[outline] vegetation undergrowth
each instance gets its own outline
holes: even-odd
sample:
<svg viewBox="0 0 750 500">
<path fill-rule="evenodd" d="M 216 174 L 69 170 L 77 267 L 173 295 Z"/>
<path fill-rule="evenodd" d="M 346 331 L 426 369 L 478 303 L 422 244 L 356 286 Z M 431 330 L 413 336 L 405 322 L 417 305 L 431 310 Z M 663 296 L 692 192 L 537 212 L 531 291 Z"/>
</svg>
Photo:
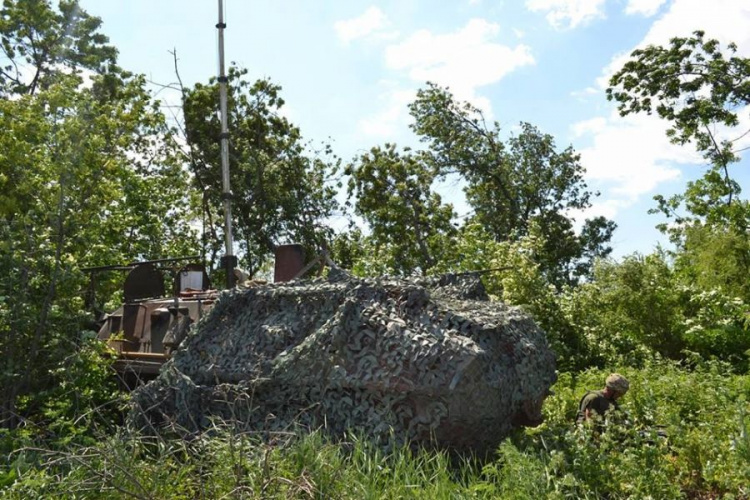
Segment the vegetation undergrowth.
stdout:
<svg viewBox="0 0 750 500">
<path fill-rule="evenodd" d="M 640 369 L 620 368 L 631 381 L 631 390 L 623 400 L 621 416 L 608 422 L 603 433 L 591 425 L 574 424 L 579 398 L 589 389 L 600 387 L 607 372 L 599 369 L 561 375 L 545 405 L 545 421 L 541 426 L 517 433 L 501 445 L 494 456 L 484 460 L 452 457 L 447 452 L 401 448 L 386 453 L 358 435 L 335 441 L 322 432 L 300 433 L 269 441 L 256 434 L 236 433 L 230 425 L 190 440 L 149 438 L 114 428 L 94 444 L 45 445 L 37 438 L 17 436 L 0 469 L 0 498 L 438 498 L 714 498 L 741 499 L 750 496 L 750 376 L 733 374 L 724 363 L 708 362 L 688 370 L 674 362 L 654 362 Z M 6 447 L 14 436 L 5 433 Z"/>
</svg>

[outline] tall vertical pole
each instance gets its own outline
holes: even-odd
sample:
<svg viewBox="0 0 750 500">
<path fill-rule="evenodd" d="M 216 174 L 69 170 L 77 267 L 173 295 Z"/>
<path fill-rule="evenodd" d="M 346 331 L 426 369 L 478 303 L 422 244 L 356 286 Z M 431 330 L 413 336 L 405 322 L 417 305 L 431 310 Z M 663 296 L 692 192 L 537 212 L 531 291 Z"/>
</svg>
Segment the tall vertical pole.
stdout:
<svg viewBox="0 0 750 500">
<path fill-rule="evenodd" d="M 228 81 L 225 71 L 224 42 L 224 32 L 226 25 L 224 18 L 223 0 L 218 0 L 218 22 L 216 26 L 218 30 L 219 60 L 219 75 L 218 79 L 220 92 L 221 136 L 220 134 L 222 177 L 222 193 L 225 221 L 225 255 L 222 260 L 227 274 L 226 282 L 227 288 L 231 288 L 235 285 L 234 269 L 236 265 L 236 258 L 233 253 L 233 246 L 230 179 L 229 170 L 229 139 L 227 109 L 227 85 Z"/>
</svg>

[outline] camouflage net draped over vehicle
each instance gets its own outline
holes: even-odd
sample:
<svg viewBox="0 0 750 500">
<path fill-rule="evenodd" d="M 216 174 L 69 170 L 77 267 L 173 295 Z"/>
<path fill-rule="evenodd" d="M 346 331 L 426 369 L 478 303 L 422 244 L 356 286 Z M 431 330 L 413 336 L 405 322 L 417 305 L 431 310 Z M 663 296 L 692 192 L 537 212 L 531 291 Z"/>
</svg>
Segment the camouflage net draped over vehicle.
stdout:
<svg viewBox="0 0 750 500">
<path fill-rule="evenodd" d="M 489 300 L 477 275 L 450 275 L 429 279 L 358 279 L 340 275 L 329 280 L 297 281 L 223 293 L 214 308 L 199 322 L 156 380 L 136 391 L 130 420 L 132 424 L 154 428 L 173 423 L 191 432 L 207 428 L 215 417 L 242 422 L 250 429 L 261 431 L 285 430 L 294 424 L 324 428 L 339 436 L 350 429 L 380 442 L 413 442 L 460 450 L 485 451 L 494 449 L 515 427 L 540 423 L 542 403 L 555 379 L 554 355 L 548 347 L 544 334 L 522 310 Z"/>
</svg>

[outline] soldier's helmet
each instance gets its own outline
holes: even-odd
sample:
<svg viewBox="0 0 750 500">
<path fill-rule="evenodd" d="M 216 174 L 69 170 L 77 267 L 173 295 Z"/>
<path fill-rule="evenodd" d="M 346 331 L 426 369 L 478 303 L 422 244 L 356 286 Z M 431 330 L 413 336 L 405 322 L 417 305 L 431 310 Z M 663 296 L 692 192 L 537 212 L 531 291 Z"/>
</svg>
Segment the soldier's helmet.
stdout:
<svg viewBox="0 0 750 500">
<path fill-rule="evenodd" d="M 623 376 L 617 373 L 611 373 L 606 379 L 605 383 L 606 387 L 621 394 L 623 394 L 627 392 L 629 388 L 629 381 Z"/>
</svg>

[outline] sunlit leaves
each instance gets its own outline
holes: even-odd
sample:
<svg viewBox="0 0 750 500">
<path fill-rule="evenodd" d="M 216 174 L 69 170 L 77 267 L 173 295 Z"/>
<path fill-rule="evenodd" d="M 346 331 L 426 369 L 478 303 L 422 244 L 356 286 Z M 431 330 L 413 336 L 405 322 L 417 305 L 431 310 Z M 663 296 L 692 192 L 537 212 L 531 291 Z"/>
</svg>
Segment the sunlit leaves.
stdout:
<svg viewBox="0 0 750 500">
<path fill-rule="evenodd" d="M 5 0 L 0 11 L 0 46 L 4 56 L 3 65 L 0 69 L 0 94 L 32 94 L 51 85 L 60 75 L 78 73 L 83 70 L 99 73 L 115 69 L 117 50 L 108 44 L 109 39 L 99 31 L 101 20 L 81 9 L 77 0 L 62 0 L 54 4 L 48 0 Z"/>
<path fill-rule="evenodd" d="M 142 259 L 194 254 L 198 243 L 190 225 L 193 219 L 186 174 L 176 156 L 174 140 L 158 107 L 145 87 L 145 79 L 124 74 L 91 75 L 91 86 L 82 86 L 79 76 L 61 70 L 34 89 L 5 88 L 26 94 L 0 98 L 0 235 L 6 246 L 0 256 L 0 295 L 8 297 L 6 313 L 0 319 L 0 346 L 5 364 L 2 385 L 12 388 L 3 394 L 2 420 L 17 418 L 13 408 L 21 394 L 32 393 L 53 383 L 58 372 L 53 371 L 81 341 L 80 332 L 86 325 L 88 311 L 84 311 L 85 277 L 79 268 L 91 265 L 120 264 Z M 114 294 L 117 275 L 99 278 L 97 307 Z M 22 27 L 23 23 L 50 21 L 16 18 L 23 30 L 37 30 L 39 25 Z M 6 1 L 5 8 L 44 7 L 45 2 L 32 2 L 20 7 Z M 75 54 L 87 57 L 81 46 Z M 62 1 L 61 10 L 72 5 Z"/>
<path fill-rule="evenodd" d="M 618 101 L 618 108 L 622 115 L 642 112 L 651 113 L 655 110 L 659 116 L 671 122 L 669 135 L 675 143 L 684 144 L 693 140 L 698 150 L 702 152 L 716 165 L 723 165 L 736 160 L 731 141 L 721 141 L 714 136 L 713 127 L 718 124 L 733 127 L 740 123 L 736 112 L 750 102 L 750 59 L 736 56 L 737 47 L 730 43 L 726 49 L 726 56 L 717 40 L 705 40 L 703 31 L 695 31 L 692 37 L 671 39 L 668 47 L 650 46 L 633 52 L 630 59 L 611 79 L 607 93 L 608 99 Z"/>
<path fill-rule="evenodd" d="M 311 253 L 319 251 L 330 234 L 322 221 L 336 209 L 335 195 L 337 188 L 332 179 L 339 162 L 326 145 L 317 152 L 304 143 L 299 129 L 287 120 L 281 111 L 284 102 L 280 95 L 281 88 L 268 80 L 248 81 L 245 77 L 246 71 L 233 66 L 229 70 L 228 96 L 230 148 L 230 174 L 236 239 L 243 251 L 243 265 L 251 274 L 258 270 L 277 244 L 294 242 L 304 244 Z M 194 184 L 203 195 L 204 212 L 210 216 L 209 225 L 214 234 L 221 234 L 221 167 L 219 141 L 221 129 L 217 109 L 219 85 L 213 80 L 208 85 L 198 84 L 187 90 L 183 104 L 190 155 L 186 159 L 194 175 Z M 213 238 L 214 249 L 219 239 Z"/>
<path fill-rule="evenodd" d="M 466 181 L 465 195 L 474 212 L 472 219 L 485 227 L 489 235 L 497 241 L 514 240 L 530 233 L 532 227 L 541 232 L 548 245 L 536 255 L 548 280 L 560 287 L 567 283 L 574 283 L 589 272 L 593 258 L 607 256 L 611 250 L 608 244 L 616 224 L 603 218 L 584 222 L 584 232 L 576 235 L 569 212 L 588 208 L 595 193 L 589 192 L 583 177 L 584 172 L 579 155 L 570 147 L 558 152 L 553 137 L 526 123 L 521 123 L 518 131 L 505 142 L 501 140 L 499 124 L 487 125 L 481 111 L 469 104 L 456 101 L 449 91 L 430 83 L 426 88 L 418 92 L 417 98 L 409 107 L 415 121 L 413 128 L 427 146 L 425 161 L 439 177 L 457 174 Z"/>
<path fill-rule="evenodd" d="M 386 144 L 383 148 L 375 147 L 368 153 L 361 155 L 350 167 L 349 197 L 354 199 L 355 213 L 363 218 L 369 225 L 374 246 L 391 256 L 393 264 L 392 270 L 403 275 L 419 270 L 425 274 L 443 258 L 456 233 L 452 220 L 454 213 L 451 205 L 443 203 L 440 196 L 431 189 L 436 177 L 422 154 L 409 151 L 399 153 L 394 145 Z"/>
<path fill-rule="evenodd" d="M 719 205 L 733 205 L 740 192 L 739 185 L 729 176 L 728 165 L 739 160 L 736 142 L 747 134 L 749 130 L 735 130 L 740 123 L 740 114 L 750 103 L 750 59 L 736 56 L 737 47 L 730 43 L 724 50 L 716 39 L 705 40 L 703 31 L 695 31 L 691 37 L 678 37 L 671 39 L 668 46 L 650 46 L 633 52 L 630 59 L 611 79 L 607 94 L 608 99 L 617 101 L 618 109 L 623 116 L 635 113 L 655 113 L 669 122 L 668 136 L 673 143 L 684 145 L 690 143 L 712 164 L 702 180 L 690 184 L 686 194 L 670 199 L 669 206 L 677 206 L 684 201 L 689 212 L 698 217 L 705 217 L 715 208 L 719 214 L 723 209 Z M 667 216 L 672 215 L 665 205 L 660 204 L 660 208 Z M 747 227 L 747 221 L 742 220 L 741 228 Z M 722 128 L 728 132 L 721 133 Z"/>
</svg>

